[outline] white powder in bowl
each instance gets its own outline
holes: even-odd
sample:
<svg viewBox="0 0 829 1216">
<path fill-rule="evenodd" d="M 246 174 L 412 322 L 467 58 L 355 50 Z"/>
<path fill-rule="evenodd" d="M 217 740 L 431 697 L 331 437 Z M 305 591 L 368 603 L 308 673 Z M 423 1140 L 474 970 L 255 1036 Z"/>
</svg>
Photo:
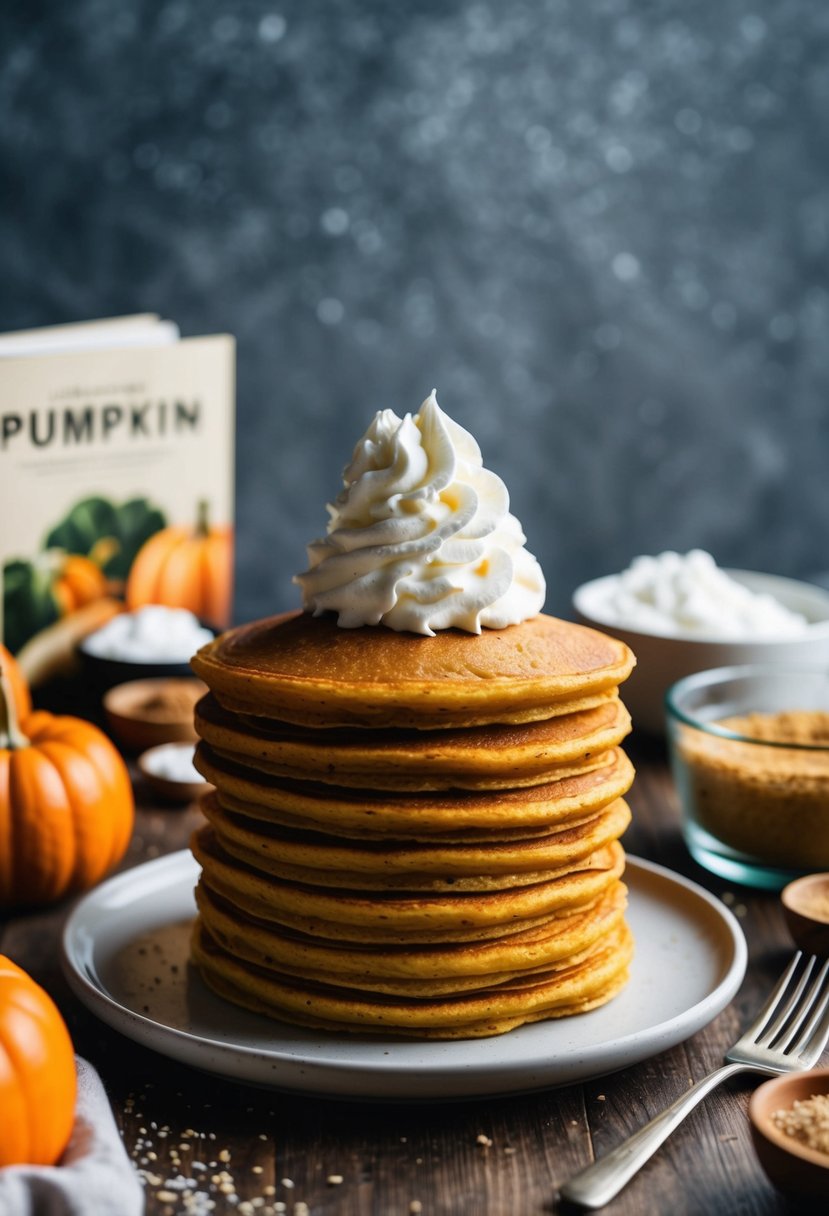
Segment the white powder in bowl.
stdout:
<svg viewBox="0 0 829 1216">
<path fill-rule="evenodd" d="M 193 765 L 194 747 L 192 743 L 172 743 L 153 748 L 142 757 L 142 764 L 146 770 L 156 776 L 173 782 L 190 783 L 200 783 L 204 780 Z"/>
<path fill-rule="evenodd" d="M 187 610 L 156 605 L 149 605 L 133 612 L 120 614 L 112 618 L 101 628 L 85 639 L 82 646 L 85 652 L 95 657 L 137 663 L 187 663 L 194 653 L 214 636 L 210 630 L 202 626 L 195 615 Z"/>
</svg>

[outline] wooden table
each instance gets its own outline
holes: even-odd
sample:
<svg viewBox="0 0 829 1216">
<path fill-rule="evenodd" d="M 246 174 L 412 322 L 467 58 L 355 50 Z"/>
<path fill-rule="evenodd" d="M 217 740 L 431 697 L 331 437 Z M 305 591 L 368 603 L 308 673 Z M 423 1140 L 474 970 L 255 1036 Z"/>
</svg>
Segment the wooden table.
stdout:
<svg viewBox="0 0 829 1216">
<path fill-rule="evenodd" d="M 27 969 L 54 995 L 65 1015 L 79 1053 L 95 1063 L 107 1087 L 129 1153 L 145 1182 L 148 1213 L 175 1216 L 181 1213 L 291 1213 L 295 1216 L 401 1216 L 418 1212 L 434 1216 L 519 1216 L 556 1211 L 556 1185 L 653 1116 L 692 1082 L 714 1068 L 766 994 L 792 950 L 776 895 L 733 887 L 707 874 L 689 859 L 680 837 L 677 805 L 661 746 L 634 741 L 628 749 L 639 774 L 630 796 L 635 821 L 625 838 L 627 851 L 661 863 L 697 881 L 731 905 L 745 930 L 749 949 L 749 973 L 735 1001 L 704 1030 L 676 1048 L 618 1074 L 566 1088 L 501 1099 L 397 1105 L 318 1100 L 252 1088 L 211 1077 L 138 1046 L 96 1020 L 69 991 L 59 969 L 59 937 L 68 907 L 12 918 L 0 928 L 0 950 Z M 791 1211 L 761 1174 L 750 1143 L 746 1107 L 753 1080 L 723 1087 L 707 1098 L 607 1211 L 622 1214 L 761 1214 Z M 201 815 L 197 808 L 163 809 L 138 785 L 139 813 L 126 867 L 183 847 Z"/>
</svg>

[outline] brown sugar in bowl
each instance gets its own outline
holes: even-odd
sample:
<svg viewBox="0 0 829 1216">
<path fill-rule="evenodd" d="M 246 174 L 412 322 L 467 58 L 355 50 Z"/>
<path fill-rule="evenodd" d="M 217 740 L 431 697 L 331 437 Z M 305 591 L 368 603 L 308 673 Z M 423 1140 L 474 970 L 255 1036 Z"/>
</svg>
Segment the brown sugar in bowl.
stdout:
<svg viewBox="0 0 829 1216">
<path fill-rule="evenodd" d="M 195 741 L 194 712 L 195 703 L 207 692 L 206 686 L 195 677 L 162 677 L 132 681 L 114 686 L 104 696 L 103 705 L 109 729 L 123 747 L 129 751 L 140 752 L 163 743 Z"/>
<path fill-rule="evenodd" d="M 817 1096 L 829 1100 L 829 1069 L 817 1069 L 803 1073 L 787 1074 L 764 1083 L 753 1093 L 749 1105 L 752 1140 L 760 1164 L 772 1184 L 787 1195 L 803 1199 L 829 1199 L 829 1117 L 819 1137 L 827 1149 L 811 1147 L 797 1136 L 808 1112 L 809 1100 Z M 774 1116 L 782 1111 L 778 1118 L 791 1126 L 791 1133 L 780 1126 Z M 807 1110 L 795 1107 L 795 1103 L 807 1102 Z"/>
<path fill-rule="evenodd" d="M 679 741 L 694 783 L 698 822 L 719 839 L 737 849 L 783 865 L 804 868 L 817 864 L 829 864 L 829 746 L 815 747 L 803 740 L 815 718 L 815 710 L 796 713 L 734 715 L 715 724 L 731 734 L 729 738 L 687 730 Z M 802 728 L 802 738 L 797 738 L 796 723 Z M 822 720 L 829 725 L 829 714 L 821 714 Z"/>
<path fill-rule="evenodd" d="M 671 759 L 683 814 L 683 829 L 689 849 L 701 864 L 727 878 L 778 889 L 803 874 L 829 868 L 829 683 L 824 672 L 756 666 L 718 669 L 688 677 L 671 688 L 666 699 Z"/>
</svg>

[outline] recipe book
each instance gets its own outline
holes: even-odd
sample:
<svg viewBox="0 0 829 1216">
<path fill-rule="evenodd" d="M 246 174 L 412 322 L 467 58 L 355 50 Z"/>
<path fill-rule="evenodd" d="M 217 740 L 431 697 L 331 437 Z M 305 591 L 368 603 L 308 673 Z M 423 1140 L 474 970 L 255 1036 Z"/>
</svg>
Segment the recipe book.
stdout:
<svg viewBox="0 0 829 1216">
<path fill-rule="evenodd" d="M 218 628 L 227 625 L 231 604 L 233 499 L 235 343 L 229 334 L 181 339 L 177 326 L 152 313 L 0 335 L 0 639 L 20 660 L 34 682 L 51 671 L 51 650 L 75 644 L 119 609 L 153 601 L 189 608 Z M 210 544 L 213 557 L 221 550 L 225 559 L 206 561 L 204 545 Z M 223 587 L 205 587 L 218 568 Z"/>
</svg>

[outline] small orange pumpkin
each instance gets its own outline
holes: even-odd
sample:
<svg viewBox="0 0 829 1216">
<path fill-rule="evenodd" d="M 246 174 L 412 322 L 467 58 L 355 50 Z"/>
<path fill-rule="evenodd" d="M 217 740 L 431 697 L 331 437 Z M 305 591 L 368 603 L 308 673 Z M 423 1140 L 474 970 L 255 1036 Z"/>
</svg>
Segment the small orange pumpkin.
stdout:
<svg viewBox="0 0 829 1216">
<path fill-rule="evenodd" d="M 126 596 L 128 608 L 135 609 L 151 603 L 188 609 L 205 622 L 222 628 L 229 623 L 232 591 L 233 563 L 232 530 L 227 526 L 210 526 L 208 504 L 204 501 L 199 503 L 195 528 L 172 526 L 157 532 L 144 543 L 132 565 L 127 581 Z"/>
<path fill-rule="evenodd" d="M 25 735 L 20 727 L 7 676 L 0 670 L 0 841 L 0 908 L 49 903 L 93 886 L 121 859 L 129 842 L 134 818 L 134 801 L 129 775 L 120 754 L 98 728 L 80 719 L 35 711 L 24 721 Z"/>
<path fill-rule="evenodd" d="M 32 708 L 30 691 L 26 680 L 17 662 L 8 650 L 0 642 L 0 670 L 5 671 L 10 689 L 11 697 L 13 701 L 18 719 L 23 721 L 31 712 Z"/>
<path fill-rule="evenodd" d="M 65 1149 L 74 1124 L 77 1080 L 73 1045 L 63 1018 L 49 995 L 24 971 L 5 956 L 0 955 L 0 1167 L 17 1164 L 55 1165 Z"/>
<path fill-rule="evenodd" d="M 88 557 L 75 554 L 62 555 L 52 590 L 62 616 L 67 615 L 76 609 L 102 597 L 107 593 L 108 585 L 107 580 L 99 565 Z"/>
</svg>

